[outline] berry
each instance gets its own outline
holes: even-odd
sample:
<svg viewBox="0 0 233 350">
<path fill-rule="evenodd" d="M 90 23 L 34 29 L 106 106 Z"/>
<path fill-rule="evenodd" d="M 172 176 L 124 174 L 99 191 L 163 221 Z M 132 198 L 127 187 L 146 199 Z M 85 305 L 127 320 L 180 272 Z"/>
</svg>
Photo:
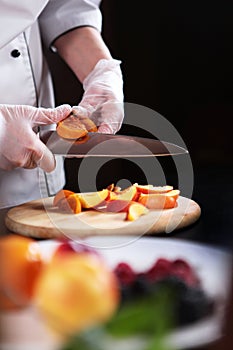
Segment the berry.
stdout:
<svg viewBox="0 0 233 350">
<path fill-rule="evenodd" d="M 176 312 L 178 324 L 183 325 L 189 324 L 195 322 L 211 313 L 213 311 L 214 305 L 213 301 L 208 297 L 202 289 L 197 287 L 195 288 L 191 287 L 187 287 L 184 292 L 177 295 L 177 312 Z"/>
<path fill-rule="evenodd" d="M 135 272 L 129 264 L 123 262 L 117 265 L 115 269 L 115 273 L 118 277 L 122 296 L 121 302 L 127 302 L 142 297 L 146 297 L 152 295 L 156 295 L 164 290 L 168 290 L 172 301 L 173 313 L 176 317 L 176 321 L 177 325 L 185 325 L 196 321 L 212 313 L 214 305 L 212 301 L 201 288 L 201 283 L 195 271 L 189 263 L 182 259 L 169 260 L 164 258 L 159 258 L 147 271 Z"/>
<path fill-rule="evenodd" d="M 170 275 L 171 266 L 171 262 L 168 260 L 163 258 L 159 258 L 155 263 L 146 273 L 146 277 L 151 283 L 157 281 Z"/>
<path fill-rule="evenodd" d="M 187 286 L 184 280 L 179 277 L 174 275 L 171 275 L 165 278 L 160 281 L 160 284 L 165 285 L 174 290 L 178 293 L 183 293 L 187 288 Z M 157 284 L 159 284 L 158 282 Z"/>
<path fill-rule="evenodd" d="M 196 274 L 189 264 L 187 262 L 182 259 L 175 259 L 171 264 L 171 274 L 185 281 L 185 283 L 189 285 L 190 286 L 195 286 L 199 285 L 200 282 Z"/>
<path fill-rule="evenodd" d="M 144 274 L 137 274 L 133 284 L 132 287 L 132 291 L 134 296 L 141 296 L 142 294 L 145 295 L 149 294 L 152 290 L 152 284 L 149 282 Z"/>
<path fill-rule="evenodd" d="M 136 277 L 136 275 L 133 269 L 126 263 L 124 263 L 122 262 L 117 265 L 114 271 L 119 280 L 121 284 L 126 285 L 131 285 L 134 281 Z"/>
</svg>

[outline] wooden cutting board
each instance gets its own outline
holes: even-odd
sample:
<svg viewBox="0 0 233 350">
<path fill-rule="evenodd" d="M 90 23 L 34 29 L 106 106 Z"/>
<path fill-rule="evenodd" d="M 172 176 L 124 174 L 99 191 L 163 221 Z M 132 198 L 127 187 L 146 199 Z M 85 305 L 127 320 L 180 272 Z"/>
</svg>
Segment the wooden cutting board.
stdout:
<svg viewBox="0 0 233 350">
<path fill-rule="evenodd" d="M 9 230 L 16 233 L 37 238 L 55 238 L 67 236 L 72 239 L 79 238 L 83 238 L 96 235 L 136 235 L 170 233 L 175 230 L 188 226 L 195 222 L 199 217 L 201 213 L 200 206 L 193 200 L 180 196 L 178 200 L 178 205 L 175 209 L 155 210 L 150 210 L 147 214 L 132 222 L 125 220 L 125 213 L 104 213 L 92 210 L 84 211 L 79 214 L 69 214 L 61 212 L 59 209 L 53 206 L 53 197 L 32 201 L 13 208 L 8 211 L 5 220 L 6 225 Z"/>
</svg>

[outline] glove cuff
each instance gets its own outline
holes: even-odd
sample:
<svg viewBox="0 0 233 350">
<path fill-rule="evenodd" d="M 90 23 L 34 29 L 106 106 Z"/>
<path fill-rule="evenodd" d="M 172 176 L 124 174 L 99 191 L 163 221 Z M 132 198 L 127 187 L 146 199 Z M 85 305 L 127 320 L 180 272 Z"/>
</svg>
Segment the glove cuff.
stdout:
<svg viewBox="0 0 233 350">
<path fill-rule="evenodd" d="M 97 63 L 94 68 L 84 80 L 83 83 L 83 87 L 85 91 L 91 82 L 92 81 L 105 73 L 112 71 L 119 76 L 120 79 L 122 79 L 122 75 L 120 67 L 121 62 L 120 60 L 112 59 L 100 59 Z"/>
</svg>

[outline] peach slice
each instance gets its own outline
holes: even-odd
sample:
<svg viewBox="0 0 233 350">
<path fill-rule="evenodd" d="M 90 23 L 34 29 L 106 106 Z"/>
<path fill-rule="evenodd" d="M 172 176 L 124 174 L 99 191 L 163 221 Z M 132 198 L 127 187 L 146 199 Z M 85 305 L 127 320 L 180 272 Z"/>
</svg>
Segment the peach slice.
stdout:
<svg viewBox="0 0 233 350">
<path fill-rule="evenodd" d="M 53 205 L 55 206 L 59 206 L 59 201 L 63 199 L 67 198 L 71 195 L 75 193 L 74 192 L 69 190 L 65 190 L 63 189 L 59 191 L 55 196 L 53 200 Z"/>
<path fill-rule="evenodd" d="M 146 185 L 142 185 L 134 184 L 134 186 L 136 186 L 138 192 L 146 194 L 161 193 L 166 193 L 173 190 L 173 187 L 171 186 L 165 185 L 167 186 L 160 186 Z"/>
<path fill-rule="evenodd" d="M 116 193 L 120 192 L 121 191 L 121 187 L 117 186 L 114 186 L 113 192 L 114 191 Z"/>
<path fill-rule="evenodd" d="M 180 192 L 179 190 L 173 190 L 166 193 L 156 194 L 141 194 L 138 200 L 138 202 L 142 204 L 148 208 L 149 209 L 165 209 L 174 208 L 176 205 L 176 200 L 178 199 Z"/>
<path fill-rule="evenodd" d="M 114 191 L 114 188 L 115 186 L 113 182 L 112 184 L 108 185 L 107 188 L 109 191 Z"/>
<path fill-rule="evenodd" d="M 115 199 L 117 200 L 112 200 L 107 202 L 106 208 L 105 211 L 108 212 L 114 212 L 112 213 L 121 212 L 127 212 L 129 207 L 132 203 L 138 203 L 134 201 L 130 201 L 119 199 Z"/>
<path fill-rule="evenodd" d="M 133 185 L 121 191 L 117 192 L 110 192 L 109 195 L 109 200 L 124 200 L 130 202 L 128 201 L 133 201 L 137 200 L 138 194 L 138 192 L 135 186 Z"/>
<path fill-rule="evenodd" d="M 67 200 L 68 204 L 75 215 L 76 214 L 77 214 L 81 212 L 82 208 L 81 203 L 77 194 L 73 194 L 71 195 L 67 198 Z"/>
<path fill-rule="evenodd" d="M 59 122 L 58 122 L 56 130 L 58 135 L 64 138 L 71 139 L 77 139 L 85 136 L 90 132 L 95 132 L 97 131 L 97 127 L 93 121 L 87 117 L 78 116 L 74 110 L 68 117 Z"/>
<path fill-rule="evenodd" d="M 121 187 L 117 186 L 116 187 L 114 183 L 113 183 L 108 186 L 107 187 L 108 190 L 112 192 L 120 192 L 121 191 Z"/>
<path fill-rule="evenodd" d="M 148 213 L 148 209 L 142 204 L 135 202 L 129 205 L 127 213 L 126 220 L 133 221 L 137 220 L 141 215 L 144 215 Z"/>
<path fill-rule="evenodd" d="M 77 193 L 77 195 L 81 203 L 82 208 L 88 209 L 90 208 L 94 208 L 99 206 L 108 198 L 110 192 L 111 193 L 108 189 L 103 189 L 103 190 L 95 192 L 81 193 Z"/>
</svg>

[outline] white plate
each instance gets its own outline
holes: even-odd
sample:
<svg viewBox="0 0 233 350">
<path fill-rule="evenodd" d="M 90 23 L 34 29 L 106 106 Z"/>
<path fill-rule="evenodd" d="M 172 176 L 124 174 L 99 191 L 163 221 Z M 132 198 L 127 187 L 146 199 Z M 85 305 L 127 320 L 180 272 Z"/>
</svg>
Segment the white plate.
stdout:
<svg viewBox="0 0 233 350">
<path fill-rule="evenodd" d="M 94 237 L 84 240 L 85 244 L 92 246 L 101 252 L 110 267 L 114 268 L 116 264 L 123 261 L 128 263 L 138 271 L 142 271 L 151 266 L 156 259 L 163 257 L 172 259 L 177 258 L 182 258 L 189 262 L 196 270 L 202 282 L 203 288 L 210 297 L 226 300 L 229 289 L 232 264 L 232 257 L 230 253 L 207 245 L 203 245 L 175 239 L 144 237 L 137 239 L 133 241 L 132 237 L 125 237 L 124 240 L 120 237 Z M 185 327 L 170 334 L 167 340 L 173 347 L 181 349 L 200 346 L 216 340 L 221 336 L 221 324 L 224 309 L 221 307 L 214 315 L 191 326 Z M 51 254 L 53 242 L 45 241 L 42 244 L 45 258 Z"/>
<path fill-rule="evenodd" d="M 203 287 L 206 292 L 210 297 L 226 299 L 229 291 L 230 275 L 232 267 L 232 255 L 225 251 L 210 246 L 191 243 L 177 239 L 142 237 L 132 242 L 132 237 L 125 237 L 124 243 L 121 237 L 94 237 L 85 240 L 86 245 L 95 246 L 100 251 L 111 268 L 115 267 L 117 263 L 124 261 L 129 263 L 132 267 L 138 271 L 146 270 L 157 258 L 163 257 L 172 259 L 177 258 L 182 258 L 189 262 L 196 270 L 201 279 Z M 224 308 L 224 303 L 214 315 L 193 325 L 172 332 L 167 338 L 167 343 L 174 348 L 183 349 L 190 347 L 196 347 L 204 345 L 216 340 L 221 336 L 221 327 Z M 1 344 L 1 350 L 11 350 L 30 349 L 30 342 L 34 342 L 33 350 L 41 349 L 43 344 L 43 350 L 56 350 L 56 345 L 52 346 L 51 339 L 49 339 L 50 345 L 46 346 L 46 339 L 41 335 L 46 333 L 43 329 L 37 328 L 35 322 L 34 329 L 38 329 L 38 334 L 36 334 L 30 339 L 25 339 L 28 331 L 24 331 L 25 334 L 17 334 L 18 338 L 12 345 L 6 342 Z M 34 322 L 33 315 L 26 313 L 8 316 L 4 320 L 11 326 L 13 321 L 17 320 L 18 324 Z M 56 241 L 50 240 L 38 242 L 41 246 L 44 259 L 48 259 L 57 245 Z M 40 344 L 43 339 L 44 343 Z M 127 346 L 127 350 L 131 349 Z"/>
</svg>

